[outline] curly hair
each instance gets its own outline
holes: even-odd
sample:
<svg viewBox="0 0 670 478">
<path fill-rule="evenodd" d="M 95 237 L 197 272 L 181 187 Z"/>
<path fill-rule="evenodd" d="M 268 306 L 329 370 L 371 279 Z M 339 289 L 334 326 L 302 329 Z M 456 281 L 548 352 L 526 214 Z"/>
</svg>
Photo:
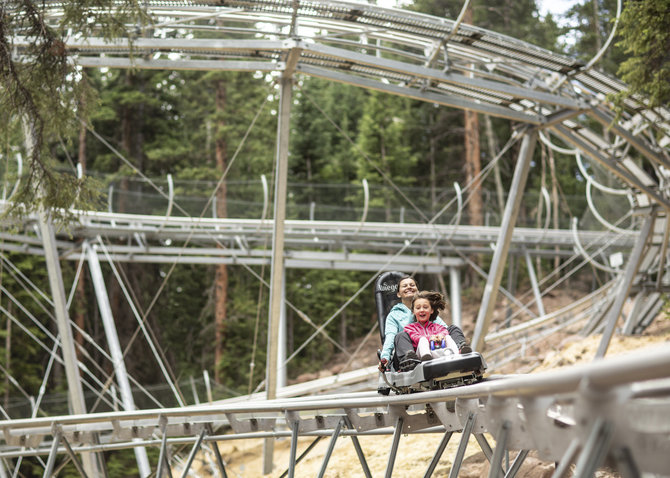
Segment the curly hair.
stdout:
<svg viewBox="0 0 670 478">
<path fill-rule="evenodd" d="M 444 298 L 440 292 L 434 291 L 429 291 L 423 290 L 414 295 L 411 305 L 413 310 L 414 304 L 417 299 L 424 299 L 428 300 L 433 311 L 430 317 L 430 321 L 434 321 L 436 318 L 440 310 L 444 310 L 447 304 Z"/>
</svg>

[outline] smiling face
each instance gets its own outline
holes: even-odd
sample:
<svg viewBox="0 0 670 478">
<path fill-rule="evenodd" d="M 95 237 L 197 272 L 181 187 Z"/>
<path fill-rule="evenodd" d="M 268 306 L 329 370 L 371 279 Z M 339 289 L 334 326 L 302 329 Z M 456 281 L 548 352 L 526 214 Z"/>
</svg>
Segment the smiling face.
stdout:
<svg viewBox="0 0 670 478">
<path fill-rule="evenodd" d="M 433 312 L 433 309 L 428 299 L 423 298 L 419 298 L 414 301 L 413 308 L 413 313 L 415 316 L 417 321 L 423 325 L 425 325 L 429 321 L 431 316 Z"/>
<path fill-rule="evenodd" d="M 403 303 L 408 304 L 417 292 L 417 287 L 414 279 L 408 277 L 401 280 L 398 285 L 398 290 L 397 295 Z"/>
</svg>

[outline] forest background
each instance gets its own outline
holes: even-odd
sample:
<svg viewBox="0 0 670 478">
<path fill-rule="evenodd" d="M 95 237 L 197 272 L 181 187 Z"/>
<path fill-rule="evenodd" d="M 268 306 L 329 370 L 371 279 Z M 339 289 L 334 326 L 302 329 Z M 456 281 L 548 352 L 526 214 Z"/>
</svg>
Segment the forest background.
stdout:
<svg viewBox="0 0 670 478">
<path fill-rule="evenodd" d="M 70 203 L 68 182 L 79 166 L 100 196 L 83 198 L 98 209 L 106 210 L 110 186 L 114 191 L 113 210 L 119 212 L 163 214 L 166 201 L 148 187 L 146 177 L 163 186 L 168 172 L 174 178 L 176 201 L 192 216 L 260 217 L 262 208 L 262 175 L 273 181 L 278 94 L 275 76 L 261 74 L 182 71 L 116 70 L 103 68 L 79 70 L 73 95 L 80 91 L 75 110 L 42 112 L 45 121 L 37 177 L 52 185 L 46 201 Z M 394 188 L 400 188 L 431 218 L 454 194 L 454 183 L 469 184 L 509 139 L 513 125 L 506 121 L 298 75 L 296 81 L 291 121 L 288 219 L 358 220 L 362 201 L 361 181 L 369 182 L 371 194 L 369 221 L 419 222 Z M 162 264 L 117 264 L 135 302 L 143 309 L 153 304 L 146 321 L 177 384 L 184 390 L 201 381 L 205 370 L 213 380 L 216 399 L 262 389 L 265 371 L 268 292 L 256 276 L 269 280 L 269 267 L 244 268 L 232 266 L 177 265 L 173 270 Z M 534 0 L 474 0 L 465 21 L 587 62 L 602 47 L 612 28 L 617 0 L 587 0 L 570 8 L 561 19 L 540 15 Z M 0 383 L 3 410 L 9 417 L 25 416 L 31 397 L 38 396 L 49 359 L 43 348 L 9 319 L 18 306 L 7 297 L 28 298 L 17 277 L 9 273 L 9 263 L 17 266 L 39 287 L 49 290 L 43 258 L 13 253 L 2 258 L 0 303 L 5 316 L 0 331 L 0 355 L 5 378 Z M 289 357 L 315 330 L 305 317 L 320 325 L 369 280 L 369 272 L 286 269 L 286 298 L 296 307 L 287 309 Z M 559 205 L 552 220 L 555 227 L 568 228 L 570 217 L 586 218 L 585 182 L 572 158 L 538 147 L 532 166 L 520 219 L 521 225 L 536 225 L 542 218 L 538 191 L 544 185 Z M 369 333 L 376 322 L 371 290 L 358 294 L 325 330 L 335 340 L 313 340 L 287 364 L 289 378 L 323 369 L 342 348 L 346 349 Z M 160 397 L 162 407 L 176 404 L 146 344 L 132 338 L 138 326 L 117 281 L 109 280 L 107 286 L 121 345 L 128 346 L 126 364 L 130 376 Z M 462 223 L 497 225 L 518 152 L 514 146 L 504 154 L 498 168 L 479 187 L 479 194 L 470 198 Z M 618 37 L 599 62 L 598 68 L 624 78 L 640 92 L 650 83 L 633 76 L 645 65 L 629 66 L 642 56 L 635 42 L 636 32 L 645 28 L 640 17 L 622 18 Z M 81 273 L 70 314 L 79 327 L 100 344 L 106 343 L 90 281 Z M 1 156 L 6 162 L 24 132 L 8 106 L 0 111 L 3 127 Z M 455 19 L 464 3 L 460 0 L 417 0 L 403 8 Z M 55 363 L 47 386 L 54 403 L 43 402 L 50 413 L 65 412 L 64 392 L 67 386 L 62 368 Z M 483 280 L 471 271 L 464 276 L 464 301 L 478 301 Z M 44 326 L 28 326 L 31 335 L 44 341 L 46 329 L 56 333 L 53 323 L 37 305 L 30 311 Z M 110 365 L 77 333 L 81 353 L 100 366 L 101 381 Z M 3 102 L 12 83 L 7 57 L 1 57 Z M 446 290 L 442 277 L 418 276 L 421 287 Z M 62 262 L 65 283 L 73 283 L 77 265 Z M 558 264 L 549 259 L 538 262 L 540 277 Z M 3 42 L 13 23 L 2 10 Z M 666 42 L 668 29 L 650 25 L 649 30 Z M 592 269 L 582 271 L 587 282 L 599 279 Z M 216 197 L 214 212 L 204 207 L 213 193 Z M 136 396 L 139 408 L 156 406 Z M 488 258 L 474 257 L 485 270 Z M 655 4 L 668 13 L 662 2 L 626 2 Z M 40 89 L 24 79 L 25 88 Z M 21 377 L 18 388 L 10 377 Z M 668 101 L 662 91 L 657 101 Z M 103 266 L 106 278 L 114 275 Z M 225 171 L 225 181 L 216 188 Z"/>
</svg>

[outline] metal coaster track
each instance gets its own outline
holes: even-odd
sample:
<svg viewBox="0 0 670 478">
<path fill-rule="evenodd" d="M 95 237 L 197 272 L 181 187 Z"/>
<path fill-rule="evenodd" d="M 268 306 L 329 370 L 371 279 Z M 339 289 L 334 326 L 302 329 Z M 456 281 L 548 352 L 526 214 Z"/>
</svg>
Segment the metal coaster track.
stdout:
<svg viewBox="0 0 670 478">
<path fill-rule="evenodd" d="M 276 187 L 286 185 L 287 137 L 293 75 L 307 75 L 512 120 L 522 144 L 500 229 L 402 225 L 403 233 L 392 225 L 287 221 L 281 213 L 286 197 L 279 197 L 273 221 L 203 221 L 99 214 L 81 215 L 80 237 L 133 237 L 135 244 L 112 250 L 114 260 L 165 260 L 175 253 L 165 242 L 202 233 L 200 249 L 186 255 L 204 260 L 271 260 L 271 344 L 275 331 L 285 257 L 284 240 L 297 250 L 318 238 L 337 251 L 324 250 L 304 259 L 315 267 L 345 256 L 347 248 L 366 248 L 380 265 L 385 249 L 406 242 L 409 228 L 418 227 L 416 252 L 445 237 L 443 254 L 453 247 L 472 253 L 495 247 L 473 343 L 483 346 L 507 254 L 531 250 L 539 244 L 565 251 L 574 245 L 574 236 L 555 231 L 549 237 L 514 227 L 538 132 L 559 139 L 609 171 L 629 190 L 634 213 L 644 220 L 639 233 L 617 245 L 631 251 L 605 308 L 591 320 L 590 328 L 604 331 L 598 355 L 603 356 L 629 293 L 634 292 L 646 311 L 639 320 L 631 314 L 625 326 L 630 331 L 645 325 L 661 300 L 659 292 L 667 286 L 667 245 L 669 233 L 670 110 L 648 108 L 643 98 L 628 99 L 618 120 L 606 95 L 624 90 L 625 84 L 577 61 L 494 32 L 422 14 L 353 2 L 286 0 L 143 2 L 151 23 L 132 26 L 133 35 L 109 41 L 93 36 L 81 39 L 75 34 L 65 40 L 66 52 L 82 67 L 263 71 L 281 75 Z M 431 466 L 436 464 L 452 432 L 463 432 L 451 476 L 457 476 L 469 434 L 473 434 L 491 462 L 491 476 L 515 476 L 520 462 L 502 470 L 505 449 L 521 450 L 520 461 L 531 448 L 560 464 L 555 477 L 576 460 L 576 476 L 590 476 L 609 454 L 626 477 L 645 473 L 668 474 L 669 389 L 670 354 L 663 350 L 601 361 L 556 372 L 492 380 L 464 388 L 399 397 L 358 396 L 276 400 L 276 383 L 269 381 L 267 402 L 2 421 L 1 458 L 48 454 L 44 476 L 51 474 L 58 454 L 67 454 L 83 476 L 97 469 L 90 454 L 107 449 L 160 445 L 158 476 L 163 473 L 169 443 L 194 443 L 194 453 L 207 441 L 261 437 L 291 436 L 292 451 L 288 475 L 295 473 L 298 436 L 355 436 L 368 433 L 394 434 L 386 476 L 391 475 L 401 433 L 435 432 L 444 434 Z M 57 241 L 45 218 L 38 218 L 39 234 L 4 235 L 6 246 L 44 254 L 57 271 L 57 257 L 81 258 L 69 241 Z M 272 230 L 274 256 L 254 258 L 253 241 L 266 240 Z M 56 24 L 63 14 L 63 2 L 41 2 L 47 21 Z M 229 247 L 223 257 L 212 259 L 210 234 L 221 234 Z M 13 56 L 23 60 L 31 39 L 18 34 L 12 38 Z M 225 465 L 214 446 L 220 473 L 225 476 Z M 359 446 L 359 457 L 366 476 L 371 475 Z M 482 433 L 491 433 L 497 442 L 494 450 Z M 582 118 L 603 126 L 591 129 Z M 76 366 L 65 368 L 69 375 L 77 375 Z M 61 311 L 58 324 L 67 323 Z M 445 268 L 439 260 L 430 266 Z"/>
<path fill-rule="evenodd" d="M 670 424 L 666 411 L 670 405 L 670 351 L 659 347 L 652 351 L 607 359 L 589 364 L 529 375 L 503 376 L 465 387 L 407 395 L 387 396 L 365 393 L 229 403 L 225 402 L 171 409 L 134 411 L 2 421 L 0 427 L 6 445 L 0 451 L 0 458 L 15 458 L 21 456 L 48 456 L 50 463 L 59 452 L 77 461 L 76 453 L 106 451 L 137 447 L 159 446 L 163 457 L 169 445 L 192 445 L 192 453 L 202 449 L 203 443 L 273 437 L 290 437 L 293 460 L 288 463 L 290 477 L 299 466 L 295 459 L 298 437 L 329 437 L 333 443 L 340 437 L 352 437 L 360 453 L 361 469 L 371 477 L 364 451 L 356 441 L 360 436 L 425 433 L 438 434 L 425 442 L 437 444 L 442 436 L 430 466 L 434 469 L 444 450 L 442 444 L 456 433 L 462 433 L 459 448 L 465 449 L 472 433 L 495 470 L 488 476 L 514 476 L 529 450 L 537 450 L 541 458 L 558 463 L 559 469 L 576 460 L 575 477 L 591 476 L 609 454 L 625 476 L 640 476 L 644 472 L 666 477 L 670 444 L 667 440 Z M 520 460 L 504 470 L 503 455 L 509 450 L 519 451 Z M 393 439 L 385 477 L 392 473 L 399 442 Z M 456 477 L 462 462 L 462 454 L 452 458 L 452 476 Z M 331 446 L 323 459 L 322 470 L 326 470 L 333 450 Z M 484 433 L 494 437 L 495 443 L 490 445 Z M 159 464 L 156 471 L 159 476 L 166 465 Z M 221 460 L 219 465 L 223 474 L 227 465 Z M 189 465 L 180 470 L 185 477 Z"/>
</svg>

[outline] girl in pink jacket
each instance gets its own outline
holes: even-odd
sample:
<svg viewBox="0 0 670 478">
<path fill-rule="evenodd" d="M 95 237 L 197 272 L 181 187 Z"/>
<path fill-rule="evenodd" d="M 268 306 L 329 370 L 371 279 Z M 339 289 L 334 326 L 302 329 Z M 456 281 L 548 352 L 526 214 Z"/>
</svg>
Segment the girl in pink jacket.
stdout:
<svg viewBox="0 0 670 478">
<path fill-rule="evenodd" d="M 446 303 L 442 295 L 435 291 L 421 291 L 414 296 L 411 309 L 417 321 L 403 327 L 410 337 L 418 355 L 422 361 L 430 360 L 437 357 L 458 353 L 458 349 L 454 342 L 449 335 L 448 328 L 434 322 L 438 312 L 446 307 Z"/>
</svg>

